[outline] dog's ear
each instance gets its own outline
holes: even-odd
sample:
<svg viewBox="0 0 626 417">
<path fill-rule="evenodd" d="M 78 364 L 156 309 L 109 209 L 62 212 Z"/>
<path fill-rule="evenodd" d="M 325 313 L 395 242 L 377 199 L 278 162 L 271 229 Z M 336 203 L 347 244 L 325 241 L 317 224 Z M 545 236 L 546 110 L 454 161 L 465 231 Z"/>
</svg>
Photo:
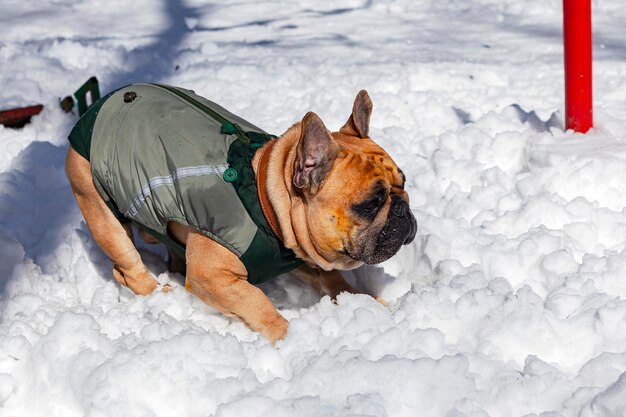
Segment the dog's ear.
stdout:
<svg viewBox="0 0 626 417">
<path fill-rule="evenodd" d="M 361 90 L 357 95 L 354 102 L 352 113 L 345 125 L 340 130 L 341 133 L 362 138 L 368 137 L 370 118 L 373 108 L 373 104 L 366 90 Z"/>
<path fill-rule="evenodd" d="M 315 194 L 328 173 L 331 169 L 334 161 L 339 153 L 340 148 L 326 128 L 319 116 L 312 112 L 308 112 L 304 117 L 302 121 L 302 131 L 300 139 L 297 146 L 297 151 L 294 170 L 293 185 L 299 189 L 306 190 L 313 194 Z"/>
</svg>

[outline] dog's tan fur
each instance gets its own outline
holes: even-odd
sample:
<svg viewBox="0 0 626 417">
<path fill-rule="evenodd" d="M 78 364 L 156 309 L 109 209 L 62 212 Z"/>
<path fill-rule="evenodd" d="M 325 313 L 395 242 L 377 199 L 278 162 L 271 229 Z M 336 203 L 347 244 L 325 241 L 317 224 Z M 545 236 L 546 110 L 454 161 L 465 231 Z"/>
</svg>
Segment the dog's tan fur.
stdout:
<svg viewBox="0 0 626 417">
<path fill-rule="evenodd" d="M 345 242 L 350 240 L 358 227 L 365 227 L 346 210 L 346 202 L 356 201 L 361 194 L 367 192 L 372 179 L 380 178 L 393 190 L 408 200 L 403 188 L 404 180 L 396 165 L 386 153 L 367 136 L 370 115 L 372 106 L 368 96 L 362 92 L 357 98 L 351 116 L 339 132 L 331 133 L 338 147 L 323 183 L 303 190 L 294 187 L 294 170 L 301 161 L 298 148 L 306 121 L 319 118 L 311 112 L 300 122 L 291 127 L 276 143 L 269 158 L 267 180 L 268 195 L 278 217 L 285 245 L 308 264 L 297 269 L 294 274 L 333 299 L 342 291 L 357 293 L 343 278 L 337 269 L 351 269 L 363 263 L 352 259 L 342 252 Z M 252 329 L 262 334 L 272 342 L 284 338 L 288 325 L 287 321 L 279 314 L 269 298 L 258 288 L 247 282 L 247 271 L 238 257 L 229 250 L 202 234 L 178 223 L 169 223 L 168 233 L 186 246 L 186 288 L 205 302 L 227 315 L 239 317 Z M 77 201 L 93 238 L 113 262 L 113 273 L 116 281 L 140 295 L 151 294 L 157 287 L 157 282 L 144 265 L 134 245 L 130 227 L 121 225 L 109 209 L 94 186 L 89 162 L 70 147 L 66 162 L 66 171 Z M 253 161 L 253 170 L 258 173 L 259 151 Z M 381 210 L 390 210 L 388 201 Z M 147 235 L 146 241 L 155 240 Z M 322 269 L 314 269 L 309 266 L 316 266 Z"/>
</svg>

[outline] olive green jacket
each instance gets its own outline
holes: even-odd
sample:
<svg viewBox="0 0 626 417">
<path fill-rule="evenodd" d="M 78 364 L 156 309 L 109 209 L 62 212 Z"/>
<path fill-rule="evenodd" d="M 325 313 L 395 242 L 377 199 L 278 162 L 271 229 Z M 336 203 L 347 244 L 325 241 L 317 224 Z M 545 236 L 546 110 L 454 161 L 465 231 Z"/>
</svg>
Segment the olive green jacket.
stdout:
<svg viewBox="0 0 626 417">
<path fill-rule="evenodd" d="M 167 236 L 167 222 L 173 221 L 192 227 L 235 253 L 247 268 L 250 282 L 258 283 L 299 266 L 301 262 L 273 233 L 261 211 L 251 162 L 256 150 L 273 137 L 214 103 L 188 90 L 155 84 L 133 84 L 116 91 L 97 103 L 83 116 L 70 135 L 71 145 L 90 161 L 94 181 L 102 197 L 126 219 L 133 221 L 178 252 L 181 248 Z"/>
</svg>

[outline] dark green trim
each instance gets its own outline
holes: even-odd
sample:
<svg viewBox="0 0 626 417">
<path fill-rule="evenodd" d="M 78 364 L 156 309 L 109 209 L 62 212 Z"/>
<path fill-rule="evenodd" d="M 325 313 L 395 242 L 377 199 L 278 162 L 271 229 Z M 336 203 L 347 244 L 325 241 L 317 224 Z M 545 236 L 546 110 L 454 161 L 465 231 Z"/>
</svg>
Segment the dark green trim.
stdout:
<svg viewBox="0 0 626 417">
<path fill-rule="evenodd" d="M 257 149 L 264 143 L 270 140 L 275 136 L 254 132 L 246 132 L 251 141 L 249 145 L 235 140 L 229 148 L 228 157 L 229 166 L 237 171 L 239 175 L 236 180 L 232 183 L 242 203 L 250 216 L 257 226 L 257 231 L 248 249 L 240 258 L 248 272 L 248 281 L 253 284 L 258 284 L 276 276 L 290 271 L 301 265 L 303 261 L 297 258 L 293 252 L 285 247 L 271 229 L 262 211 L 258 197 L 256 179 L 252 166 L 252 159 Z"/>
<path fill-rule="evenodd" d="M 102 106 L 109 97 L 118 90 L 115 90 L 100 99 L 91 105 L 87 111 L 80 119 L 69 134 L 68 139 L 73 149 L 86 159 L 90 161 L 90 148 L 94 126 L 99 111 Z"/>
</svg>

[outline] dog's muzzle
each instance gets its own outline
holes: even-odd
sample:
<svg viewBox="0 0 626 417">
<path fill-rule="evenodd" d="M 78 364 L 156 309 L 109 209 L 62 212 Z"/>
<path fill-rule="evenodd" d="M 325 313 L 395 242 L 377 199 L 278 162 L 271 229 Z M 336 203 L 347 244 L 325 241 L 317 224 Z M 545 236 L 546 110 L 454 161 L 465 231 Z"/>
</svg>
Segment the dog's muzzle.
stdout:
<svg viewBox="0 0 626 417">
<path fill-rule="evenodd" d="M 353 258 L 369 264 L 378 264 L 390 258 L 398 252 L 401 246 L 412 242 L 416 236 L 417 228 L 417 223 L 411 211 L 407 202 L 395 194 L 392 198 L 391 205 L 386 222 L 382 229 L 379 233 L 374 244 L 365 246 L 358 256 Z"/>
</svg>

